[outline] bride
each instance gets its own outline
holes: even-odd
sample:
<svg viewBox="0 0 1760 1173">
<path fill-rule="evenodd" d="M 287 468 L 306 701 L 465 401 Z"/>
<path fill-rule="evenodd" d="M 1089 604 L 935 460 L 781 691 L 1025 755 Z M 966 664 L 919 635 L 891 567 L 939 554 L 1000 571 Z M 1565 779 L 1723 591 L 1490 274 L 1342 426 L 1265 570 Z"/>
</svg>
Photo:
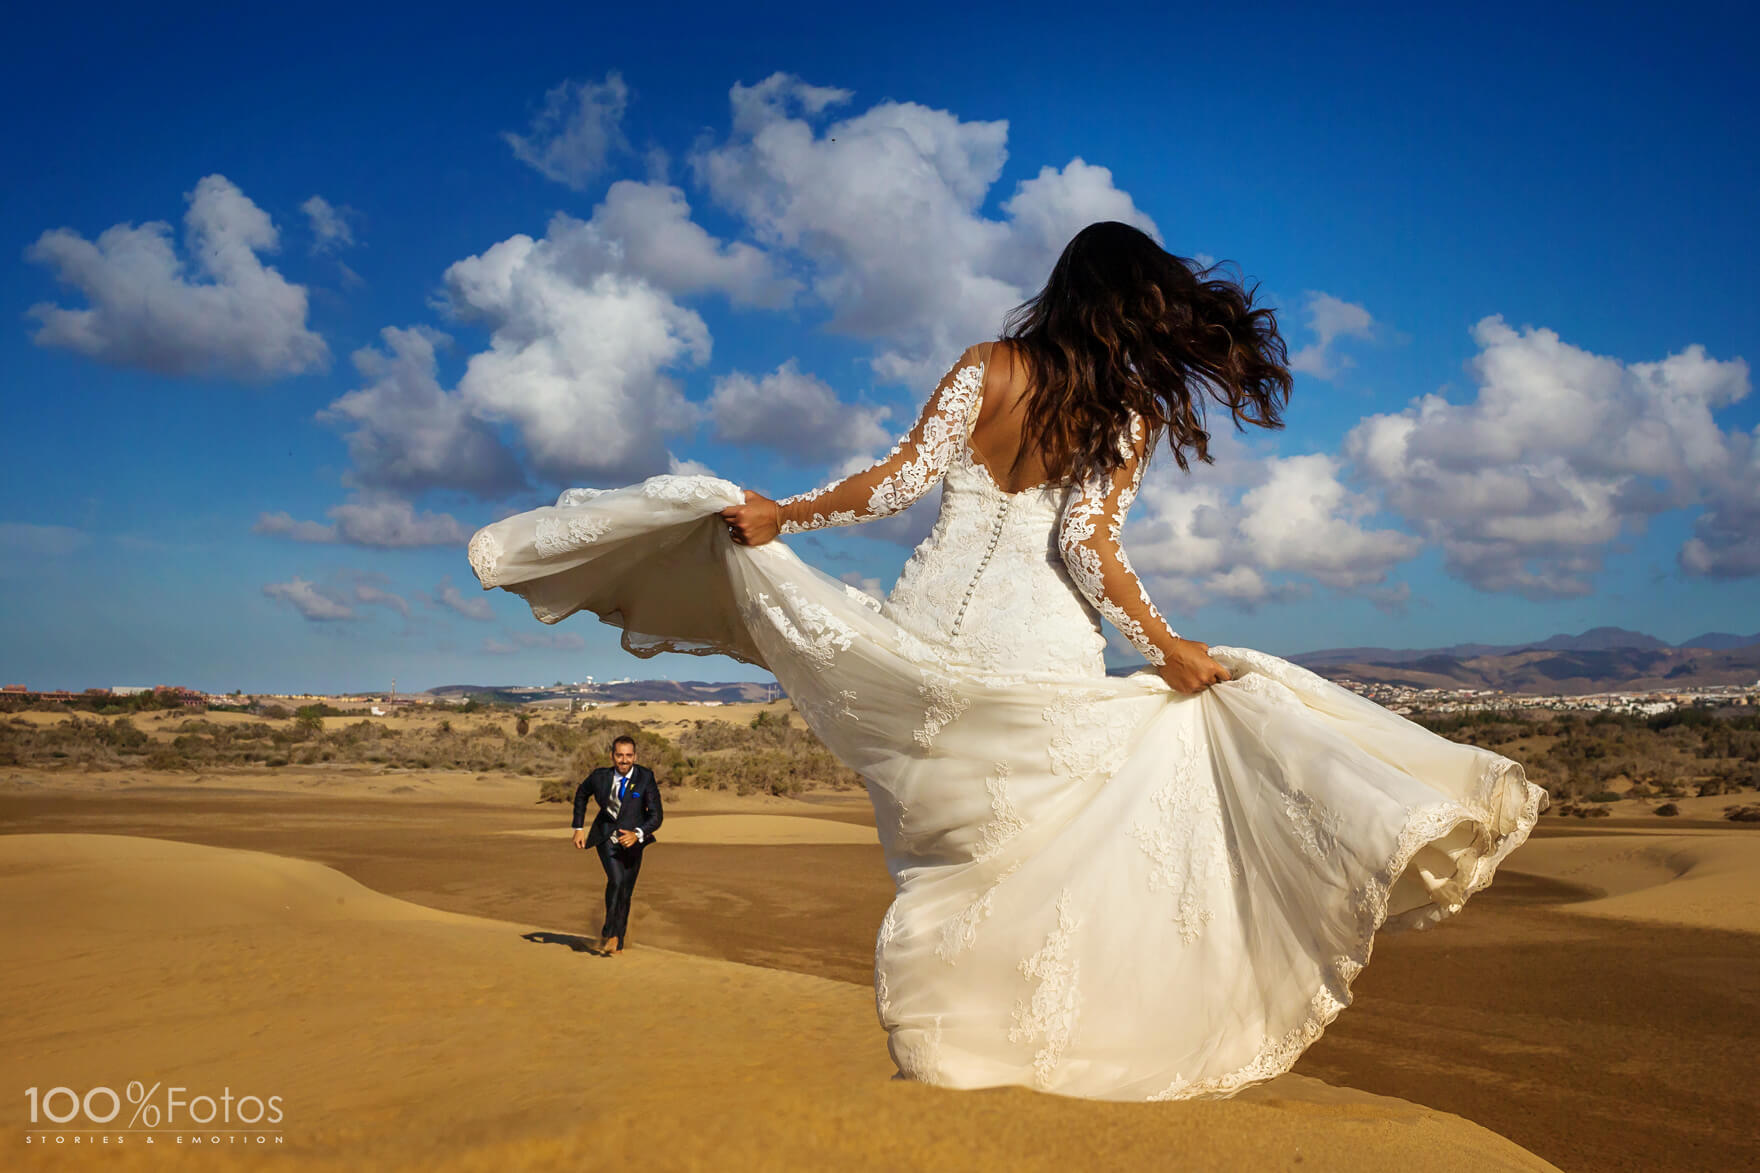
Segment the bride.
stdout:
<svg viewBox="0 0 1760 1173">
<path fill-rule="evenodd" d="M 539 620 L 552 624 L 583 608 L 620 627 L 629 652 L 724 654 L 771 670 L 817 737 L 866 782 L 896 895 L 876 936 L 875 1001 L 894 1062 L 907 1078 L 958 1088 L 1021 1084 L 1069 1095 L 1133 1101 L 1220 1096 L 1285 1072 L 1343 1008 L 1380 928 L 1420 928 L 1457 912 L 1530 832 L 1546 799 L 1513 760 L 1444 739 L 1296 665 L 1264 653 L 1180 638 L 1157 611 L 1120 545 L 1120 530 L 1150 457 L 1164 441 L 1181 468 L 1207 460 L 1206 397 L 1241 422 L 1276 428 L 1291 385 L 1273 315 L 1233 281 L 1211 280 L 1134 228 L 1113 221 L 1088 226 L 1069 243 L 1040 294 L 1013 313 L 1004 339 L 968 348 L 931 393 L 912 429 L 873 469 L 779 502 L 712 476 L 661 476 L 621 489 L 567 489 L 558 501 L 479 530 L 468 551 L 480 583 L 523 595 Z M 938 520 L 883 602 L 804 563 L 777 536 L 876 519 L 905 509 L 941 483 Z M 1152 665 L 1124 678 L 1105 675 L 1103 617 Z"/>
</svg>

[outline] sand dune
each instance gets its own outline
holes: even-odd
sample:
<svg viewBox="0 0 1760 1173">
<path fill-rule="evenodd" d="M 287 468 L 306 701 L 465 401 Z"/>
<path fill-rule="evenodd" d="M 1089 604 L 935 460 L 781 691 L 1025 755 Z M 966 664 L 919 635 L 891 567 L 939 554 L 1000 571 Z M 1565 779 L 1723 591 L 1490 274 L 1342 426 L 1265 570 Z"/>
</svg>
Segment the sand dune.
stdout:
<svg viewBox="0 0 1760 1173">
<path fill-rule="evenodd" d="M 282 1096 L 284 1151 L 317 1168 L 535 1169 L 637 1163 L 646 1168 L 1030 1168 L 1108 1166 L 1227 1170 L 1273 1168 L 1552 1169 L 1510 1142 L 1462 1119 L 1401 1101 L 1289 1076 L 1228 1101 L 1141 1105 L 1094 1103 L 1010 1089 L 961 1094 L 894 1080 L 867 989 L 818 978 L 640 947 L 611 960 L 576 951 L 576 939 L 529 926 L 438 911 L 381 895 L 322 865 L 255 852 L 125 836 L 21 833 L 0 838 L 0 930 L 8 944 L 2 990 L 10 1035 L 0 1066 L 12 1088 L 163 1082 L 197 1093 Z M 170 1133 L 150 1148 L 139 1133 L 99 1151 L 25 1146 L 23 1110 L 16 1099 L 3 1142 L 36 1166 L 161 1167 Z M 223 1144 L 206 1156 L 258 1168 L 263 1151 Z"/>
<path fill-rule="evenodd" d="M 1571 912 L 1697 927 L 1760 933 L 1760 832 L 1688 829 L 1674 834 L 1611 831 L 1529 841 L 1511 862 L 1510 869 L 1595 889 L 1605 896 L 1565 906 Z"/>
</svg>

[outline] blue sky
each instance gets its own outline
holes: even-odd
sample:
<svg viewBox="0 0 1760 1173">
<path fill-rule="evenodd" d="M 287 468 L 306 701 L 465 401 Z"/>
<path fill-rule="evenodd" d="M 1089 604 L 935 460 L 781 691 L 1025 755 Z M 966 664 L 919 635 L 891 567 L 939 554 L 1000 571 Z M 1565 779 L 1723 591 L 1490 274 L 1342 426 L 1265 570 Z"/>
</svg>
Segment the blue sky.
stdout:
<svg viewBox="0 0 1760 1173">
<path fill-rule="evenodd" d="M 777 496 L 811 487 L 889 447 L 941 372 L 1041 281 L 1063 240 L 1091 219 L 1134 219 L 1181 256 L 1234 261 L 1276 307 L 1299 371 L 1286 430 L 1222 443 L 1216 465 L 1185 479 L 1161 459 L 1125 531 L 1131 555 L 1183 635 L 1286 654 L 1339 645 L 1516 641 L 1614 623 L 1677 641 L 1708 630 L 1760 630 L 1760 399 L 1751 393 L 1756 296 L 1754 19 L 1736 6 L 1677 6 L 1647 15 L 1538 4 L 1453 12 L 1299 6 L 1109 8 L 1103 21 L 1051 8 L 728 11 L 360 7 L 244 10 L 160 5 L 110 14 L 31 12 L 5 49 L 0 337 L 6 399 L 2 675 L 39 688 L 174 682 L 215 690 L 347 689 L 620 677 L 751 678 L 730 660 L 630 659 L 589 615 L 544 628 L 515 597 L 478 588 L 463 554 L 472 529 L 576 485 L 617 485 L 671 468 L 705 469 Z M 885 590 L 930 518 L 812 535 L 795 547 L 836 574 Z"/>
</svg>

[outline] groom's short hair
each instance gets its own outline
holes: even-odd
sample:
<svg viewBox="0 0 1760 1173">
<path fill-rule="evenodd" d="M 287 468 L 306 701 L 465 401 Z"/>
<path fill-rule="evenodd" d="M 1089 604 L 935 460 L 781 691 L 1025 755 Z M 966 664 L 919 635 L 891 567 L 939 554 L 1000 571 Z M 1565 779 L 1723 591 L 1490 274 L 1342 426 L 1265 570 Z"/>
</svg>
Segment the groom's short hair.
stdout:
<svg viewBox="0 0 1760 1173">
<path fill-rule="evenodd" d="M 615 738 L 611 744 L 611 749 L 615 753 L 617 746 L 625 743 L 629 744 L 633 751 L 636 747 L 636 742 L 632 735 L 624 734 Z"/>
</svg>

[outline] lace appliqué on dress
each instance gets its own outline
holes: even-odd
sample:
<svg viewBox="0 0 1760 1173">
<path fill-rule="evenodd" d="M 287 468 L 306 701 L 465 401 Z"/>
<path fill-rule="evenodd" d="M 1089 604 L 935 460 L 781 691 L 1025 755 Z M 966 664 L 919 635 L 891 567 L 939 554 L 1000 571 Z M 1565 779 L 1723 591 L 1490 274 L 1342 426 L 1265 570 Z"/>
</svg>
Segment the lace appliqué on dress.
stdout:
<svg viewBox="0 0 1760 1173">
<path fill-rule="evenodd" d="M 534 547 L 539 555 L 549 557 L 565 553 L 595 541 L 609 531 L 611 523 L 608 519 L 599 517 L 545 517 L 535 523 Z"/>
<path fill-rule="evenodd" d="M 722 478 L 698 475 L 667 474 L 647 478 L 641 485 L 643 494 L 651 499 L 679 505 L 688 505 L 696 502 L 723 499 L 727 496 L 742 497 L 742 490 L 731 482 Z"/>
<path fill-rule="evenodd" d="M 994 857 L 1018 834 L 1026 827 L 1008 792 L 1008 783 L 1012 770 L 1008 762 L 998 762 L 995 770 L 986 780 L 986 789 L 991 799 L 992 819 L 982 827 L 978 840 L 973 849 L 972 857 L 976 861 L 984 861 Z"/>
<path fill-rule="evenodd" d="M 854 690 L 842 689 L 835 694 L 822 698 L 797 697 L 793 698 L 810 728 L 817 730 L 839 720 L 859 721 L 860 718 L 851 705 L 858 700 L 858 694 Z"/>
<path fill-rule="evenodd" d="M 1303 791 L 1291 790 L 1284 795 L 1284 809 L 1297 841 L 1305 853 L 1319 861 L 1326 861 L 1337 849 L 1337 835 L 1341 827 L 1340 816 Z"/>
<path fill-rule="evenodd" d="M 782 637 L 790 647 L 820 670 L 831 668 L 839 651 L 847 651 L 853 644 L 857 634 L 823 606 L 806 600 L 798 587 L 791 583 L 784 583 L 781 590 L 798 618 L 798 623 L 783 607 L 773 603 L 768 593 L 759 592 L 745 611 L 749 619 L 762 619 Z"/>
<path fill-rule="evenodd" d="M 970 702 L 958 693 L 957 688 L 949 681 L 926 677 L 917 690 L 926 703 L 922 723 L 913 733 L 914 740 L 925 749 L 931 748 L 936 737 L 942 730 L 968 708 Z"/>
<path fill-rule="evenodd" d="M 991 799 L 992 818 L 982 828 L 972 851 L 973 862 L 983 862 L 995 857 L 1026 826 L 1008 793 L 1007 782 L 1011 774 L 1009 762 L 998 762 L 985 784 Z M 1018 860 L 1006 868 L 988 887 L 959 914 L 944 925 L 935 954 L 951 965 L 960 953 L 975 944 L 977 927 L 990 913 L 993 894 L 1021 865 Z"/>
<path fill-rule="evenodd" d="M 828 513 L 815 513 L 803 522 L 783 521 L 779 527 L 779 534 L 790 535 L 814 529 L 858 524 L 859 522 L 873 519 L 860 516 L 853 510 L 835 510 Z M 805 498 L 805 494 L 781 499 L 777 505 L 786 505 Z"/>
<path fill-rule="evenodd" d="M 1144 435 L 1142 418 L 1133 412 L 1128 435 L 1120 437 L 1118 449 L 1131 463 L 1128 485 L 1115 487 L 1113 474 L 1098 474 L 1071 491 L 1059 531 L 1059 548 L 1074 583 L 1099 613 L 1119 630 L 1151 665 L 1165 664 L 1165 653 L 1154 635 L 1177 639 L 1155 607 L 1144 585 L 1133 569 L 1123 548 L 1121 532 L 1124 519 L 1138 492 L 1147 463 L 1147 454 L 1136 456 Z M 1102 543 L 1096 541 L 1098 517 L 1106 517 L 1106 535 Z M 1120 594 L 1134 586 L 1135 598 L 1128 603 Z M 1108 585 L 1108 566 L 1114 567 L 1114 582 Z"/>
<path fill-rule="evenodd" d="M 876 1006 L 877 1017 L 884 1028 L 890 1030 L 896 1025 L 892 1012 L 889 985 L 885 968 L 885 951 L 897 932 L 897 905 L 896 901 L 887 908 L 876 937 L 874 969 Z"/>
<path fill-rule="evenodd" d="M 818 489 L 780 499 L 779 506 L 810 504 L 832 496 L 845 485 L 885 469 L 885 474 L 870 490 L 862 506 L 813 512 L 805 521 L 784 520 L 779 529 L 782 534 L 794 534 L 817 528 L 855 524 L 884 517 L 903 511 L 927 493 L 944 473 L 957 443 L 963 440 L 967 413 L 982 394 L 983 364 L 960 365 L 927 404 L 917 426 L 896 442 L 888 454 L 867 470 Z"/>
<path fill-rule="evenodd" d="M 879 613 L 883 605 L 881 601 L 866 591 L 849 583 L 843 583 L 844 589 L 848 596 L 874 612 Z"/>
<path fill-rule="evenodd" d="M 909 1079 L 936 1087 L 942 1083 L 939 1058 L 942 1035 L 942 1015 L 935 1015 L 929 1027 L 905 1027 L 892 1032 L 891 1043 L 900 1072 Z"/>
<path fill-rule="evenodd" d="M 497 585 L 496 569 L 504 550 L 499 540 L 487 527 L 478 531 L 471 540 L 467 549 L 467 557 L 479 581 L 485 588 Z"/>
<path fill-rule="evenodd" d="M 1020 972 L 1039 983 L 1029 999 L 1017 1001 L 1009 1041 L 1022 1042 L 1044 1039 L 1033 1061 L 1036 1086 L 1047 1089 L 1073 1033 L 1080 1007 L 1079 964 L 1068 956 L 1078 923 L 1071 908 L 1072 892 L 1064 888 L 1056 905 L 1057 923 L 1042 948 L 1020 964 Z"/>
<path fill-rule="evenodd" d="M 958 915 L 943 925 L 941 936 L 935 951 L 937 956 L 949 964 L 953 964 L 959 953 L 975 944 L 977 926 L 990 912 L 994 887 L 987 889 Z"/>
<path fill-rule="evenodd" d="M 1219 800 L 1214 787 L 1199 773 L 1200 755 L 1189 727 L 1181 727 L 1176 743 L 1176 757 L 1169 780 L 1151 796 L 1158 816 L 1133 820 L 1129 832 L 1147 855 L 1151 865 L 1147 879 L 1150 889 L 1176 892 L 1173 915 L 1184 944 L 1194 944 L 1213 917 L 1212 897 L 1220 898 L 1219 888 L 1236 865 L 1228 846 Z"/>
<path fill-rule="evenodd" d="M 1103 690 L 1078 688 L 1060 690 L 1056 698 L 1042 709 L 1042 718 L 1054 728 L 1047 747 L 1052 770 L 1061 776 L 1092 781 L 1104 781 L 1116 771 L 1128 755 L 1132 734 L 1138 726 L 1133 713 L 1124 707 L 1107 704 L 1113 695 Z"/>
<path fill-rule="evenodd" d="M 1007 879 L 1021 866 L 1019 860 L 1006 869 L 973 901 L 958 915 L 943 925 L 940 939 L 935 950 L 937 956 L 950 965 L 955 963 L 959 954 L 976 943 L 978 926 L 991 912 L 993 896 Z"/>
</svg>

